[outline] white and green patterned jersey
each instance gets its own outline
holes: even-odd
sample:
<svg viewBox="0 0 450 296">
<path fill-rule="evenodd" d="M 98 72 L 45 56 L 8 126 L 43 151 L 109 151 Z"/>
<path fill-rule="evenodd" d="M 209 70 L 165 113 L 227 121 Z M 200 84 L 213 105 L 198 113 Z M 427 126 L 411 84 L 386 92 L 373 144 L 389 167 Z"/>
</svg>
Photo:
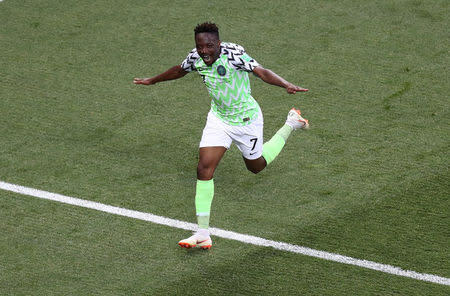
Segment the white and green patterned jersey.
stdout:
<svg viewBox="0 0 450 296">
<path fill-rule="evenodd" d="M 251 123 L 258 116 L 259 106 L 256 101 L 251 95 L 250 81 L 248 76 L 248 72 L 252 72 L 259 64 L 247 54 L 242 46 L 236 44 L 223 42 L 221 45 L 221 52 L 219 57 L 211 66 L 207 66 L 194 48 L 180 66 L 187 72 L 196 71 L 201 75 L 211 97 L 211 110 L 218 118 L 231 125 L 237 125 L 242 126 Z"/>
</svg>

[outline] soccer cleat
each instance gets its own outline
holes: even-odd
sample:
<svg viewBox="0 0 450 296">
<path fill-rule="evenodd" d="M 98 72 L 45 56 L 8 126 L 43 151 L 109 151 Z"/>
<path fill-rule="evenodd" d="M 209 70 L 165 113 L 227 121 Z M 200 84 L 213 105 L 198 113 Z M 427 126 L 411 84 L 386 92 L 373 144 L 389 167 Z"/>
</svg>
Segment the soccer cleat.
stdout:
<svg viewBox="0 0 450 296">
<path fill-rule="evenodd" d="M 299 109 L 292 108 L 289 112 L 287 117 L 286 124 L 290 126 L 293 130 L 300 129 L 307 129 L 309 128 L 309 124 L 308 120 L 303 118 Z"/>
<path fill-rule="evenodd" d="M 200 236 L 197 234 L 195 234 L 190 237 L 179 242 L 178 243 L 179 246 L 183 248 L 192 248 L 197 247 L 203 249 L 210 249 L 212 245 L 212 241 L 210 237 L 209 236 L 205 237 Z"/>
</svg>

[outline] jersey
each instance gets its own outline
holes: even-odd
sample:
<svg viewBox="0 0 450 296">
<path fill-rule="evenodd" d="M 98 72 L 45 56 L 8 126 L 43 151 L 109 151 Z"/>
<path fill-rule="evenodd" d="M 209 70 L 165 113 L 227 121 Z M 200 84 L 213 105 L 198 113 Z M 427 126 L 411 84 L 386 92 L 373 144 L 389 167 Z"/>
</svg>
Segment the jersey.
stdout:
<svg viewBox="0 0 450 296">
<path fill-rule="evenodd" d="M 248 72 L 252 72 L 259 64 L 247 54 L 242 46 L 232 43 L 223 42 L 221 45 L 221 52 L 217 60 L 210 66 L 206 65 L 195 48 L 190 52 L 185 60 L 181 63 L 181 67 L 188 72 L 196 71 L 201 75 L 211 97 L 211 110 L 213 114 L 223 121 L 231 125 L 236 125 L 240 126 L 247 125 L 254 121 L 258 117 L 259 106 L 255 99 L 251 96 L 251 90 Z"/>
</svg>

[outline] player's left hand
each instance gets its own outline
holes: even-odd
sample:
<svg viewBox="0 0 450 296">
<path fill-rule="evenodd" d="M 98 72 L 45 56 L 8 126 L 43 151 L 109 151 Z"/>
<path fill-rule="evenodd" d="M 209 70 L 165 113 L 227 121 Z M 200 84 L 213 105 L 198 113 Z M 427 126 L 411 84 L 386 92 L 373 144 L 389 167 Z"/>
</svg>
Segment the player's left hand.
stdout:
<svg viewBox="0 0 450 296">
<path fill-rule="evenodd" d="M 289 84 L 286 88 L 287 92 L 290 94 L 295 94 L 297 92 L 306 92 L 309 90 L 292 84 Z"/>
</svg>

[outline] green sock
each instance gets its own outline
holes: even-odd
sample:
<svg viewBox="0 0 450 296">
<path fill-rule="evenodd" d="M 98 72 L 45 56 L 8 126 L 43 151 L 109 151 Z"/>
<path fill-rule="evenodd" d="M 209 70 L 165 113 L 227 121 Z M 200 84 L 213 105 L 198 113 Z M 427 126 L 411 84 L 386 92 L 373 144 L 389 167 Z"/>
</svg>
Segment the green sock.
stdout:
<svg viewBox="0 0 450 296">
<path fill-rule="evenodd" d="M 293 129 L 289 126 L 288 125 L 284 125 L 283 127 L 279 129 L 276 133 L 268 142 L 264 143 L 263 147 L 263 151 L 262 155 L 265 159 L 268 166 L 277 156 L 278 156 L 284 146 L 286 141 Z"/>
<path fill-rule="evenodd" d="M 282 128 L 281 128 L 275 133 L 283 137 L 283 138 L 286 142 L 289 136 L 293 130 L 292 127 L 289 126 L 285 124 Z"/>
<path fill-rule="evenodd" d="M 209 214 L 207 215 L 197 215 L 198 228 L 201 229 L 207 229 L 209 228 L 209 224 L 210 216 Z"/>
<path fill-rule="evenodd" d="M 213 179 L 205 181 L 201 180 L 197 180 L 195 202 L 196 211 L 198 223 L 199 228 L 207 229 L 209 226 L 209 221 L 211 206 L 214 194 L 214 183 Z"/>
</svg>

